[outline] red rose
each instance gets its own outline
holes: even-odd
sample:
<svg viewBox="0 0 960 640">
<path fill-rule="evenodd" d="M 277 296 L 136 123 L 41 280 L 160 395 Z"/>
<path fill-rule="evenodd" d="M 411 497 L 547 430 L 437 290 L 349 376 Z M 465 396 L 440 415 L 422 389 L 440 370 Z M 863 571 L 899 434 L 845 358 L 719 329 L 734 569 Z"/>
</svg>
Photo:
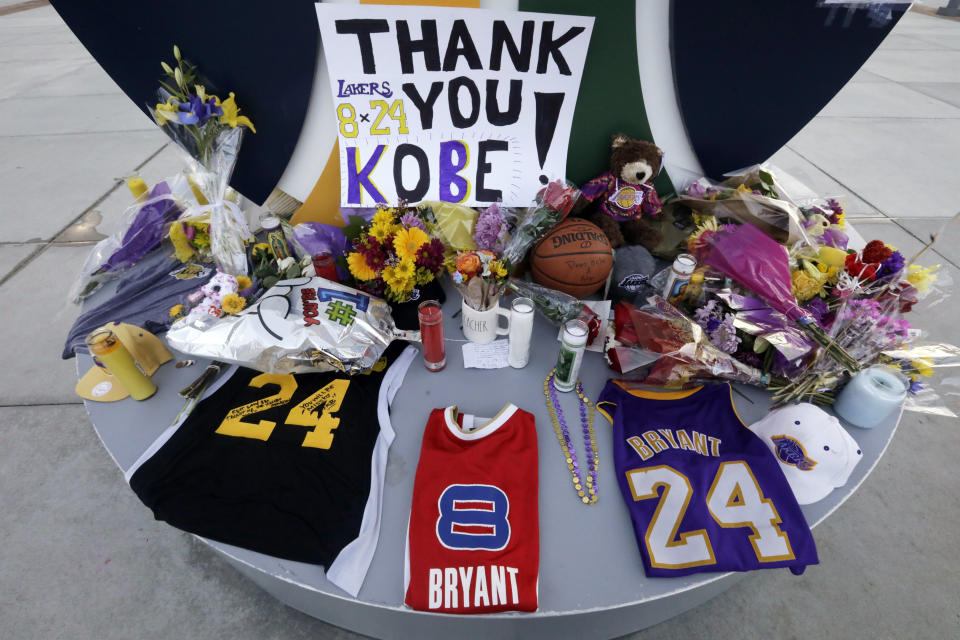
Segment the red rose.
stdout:
<svg viewBox="0 0 960 640">
<path fill-rule="evenodd" d="M 565 216 L 572 208 L 576 198 L 577 193 L 576 189 L 567 185 L 562 180 L 557 180 L 548 184 L 542 192 L 542 204 L 553 210 L 561 213 Z"/>
</svg>

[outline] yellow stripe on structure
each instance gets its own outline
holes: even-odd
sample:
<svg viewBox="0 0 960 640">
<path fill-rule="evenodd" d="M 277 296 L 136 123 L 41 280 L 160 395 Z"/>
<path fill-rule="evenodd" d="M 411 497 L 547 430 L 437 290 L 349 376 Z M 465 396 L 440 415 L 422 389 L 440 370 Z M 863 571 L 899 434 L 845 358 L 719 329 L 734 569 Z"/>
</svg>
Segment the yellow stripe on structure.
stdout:
<svg viewBox="0 0 960 640">
<path fill-rule="evenodd" d="M 337 141 L 335 141 L 325 167 L 308 197 L 291 219 L 291 224 L 297 224 L 305 222 L 317 222 L 340 226 L 344 226 L 345 222 L 342 218 L 339 207 L 340 199 L 340 178 L 339 149 Z"/>
<path fill-rule="evenodd" d="M 341 226 L 345 224 L 340 212 L 340 170 L 338 145 L 335 141 L 326 165 L 308 197 L 290 220 L 294 224 L 305 222 L 317 222 Z M 360 0 L 358 4 L 380 5 L 438 6 L 460 8 L 480 8 L 480 0 Z"/>
</svg>

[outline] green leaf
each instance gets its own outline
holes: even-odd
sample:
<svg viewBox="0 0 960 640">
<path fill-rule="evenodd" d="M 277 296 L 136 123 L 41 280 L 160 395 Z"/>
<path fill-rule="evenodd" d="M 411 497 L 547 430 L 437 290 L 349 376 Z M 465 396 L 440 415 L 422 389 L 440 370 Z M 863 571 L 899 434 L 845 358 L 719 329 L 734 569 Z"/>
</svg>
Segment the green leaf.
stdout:
<svg viewBox="0 0 960 640">
<path fill-rule="evenodd" d="M 360 216 L 354 215 L 348 215 L 348 224 L 343 229 L 343 233 L 346 238 L 352 241 L 358 238 L 362 235 L 362 228 L 367 225 L 366 220 Z"/>
<path fill-rule="evenodd" d="M 758 171 L 758 175 L 763 182 L 772 186 L 775 182 L 773 176 L 768 172 L 764 170 Z"/>
<path fill-rule="evenodd" d="M 182 97 L 179 90 L 174 88 L 162 81 L 159 84 L 163 87 L 175 97 L 179 99 Z"/>
</svg>

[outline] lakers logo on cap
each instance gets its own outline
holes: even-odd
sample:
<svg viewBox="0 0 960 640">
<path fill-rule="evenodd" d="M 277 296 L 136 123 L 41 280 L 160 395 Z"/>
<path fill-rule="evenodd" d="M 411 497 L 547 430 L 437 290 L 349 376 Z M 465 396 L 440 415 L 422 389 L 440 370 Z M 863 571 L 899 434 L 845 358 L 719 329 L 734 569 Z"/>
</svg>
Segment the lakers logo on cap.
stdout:
<svg viewBox="0 0 960 640">
<path fill-rule="evenodd" d="M 803 446 L 799 441 L 792 437 L 787 435 L 775 435 L 771 439 L 776 448 L 776 455 L 783 463 L 793 466 L 802 471 L 809 471 L 814 469 L 818 463 L 814 460 L 808 457 Z"/>
</svg>

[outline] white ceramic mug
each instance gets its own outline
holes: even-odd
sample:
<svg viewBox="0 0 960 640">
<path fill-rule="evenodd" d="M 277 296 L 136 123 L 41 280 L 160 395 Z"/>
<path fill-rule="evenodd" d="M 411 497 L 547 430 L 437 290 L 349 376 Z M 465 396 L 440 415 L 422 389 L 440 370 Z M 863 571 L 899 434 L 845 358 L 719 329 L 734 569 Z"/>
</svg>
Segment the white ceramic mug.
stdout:
<svg viewBox="0 0 960 640">
<path fill-rule="evenodd" d="M 496 299 L 488 309 L 481 311 L 472 308 L 463 300 L 461 304 L 462 314 L 462 329 L 465 336 L 469 341 L 480 344 L 487 344 L 494 341 L 498 335 L 509 335 L 510 323 L 510 315 L 509 311 L 499 306 L 499 299 Z M 500 327 L 498 317 L 503 316 L 507 321 L 506 327 Z"/>
</svg>

